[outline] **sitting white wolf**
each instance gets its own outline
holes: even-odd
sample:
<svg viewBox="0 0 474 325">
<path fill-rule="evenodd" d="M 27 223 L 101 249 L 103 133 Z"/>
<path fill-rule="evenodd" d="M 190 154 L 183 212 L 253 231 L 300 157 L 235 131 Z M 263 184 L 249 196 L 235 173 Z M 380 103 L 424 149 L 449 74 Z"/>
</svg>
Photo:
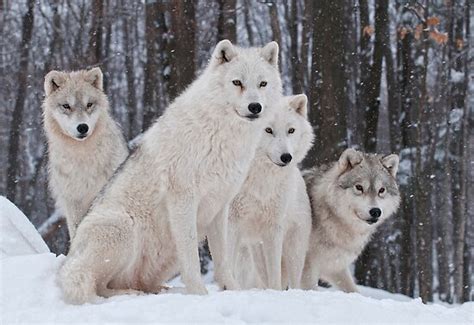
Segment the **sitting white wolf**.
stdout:
<svg viewBox="0 0 474 325">
<path fill-rule="evenodd" d="M 259 287 L 277 289 L 284 287 L 299 288 L 311 229 L 311 208 L 305 184 L 297 165 L 302 161 L 311 147 L 314 135 L 312 128 L 307 119 L 307 97 L 303 95 L 283 97 L 277 107 L 276 117 L 262 128 L 263 135 L 249 174 L 241 190 L 232 203 L 229 228 L 230 234 L 235 276 L 241 286 L 245 288 Z M 240 254 L 244 254 L 250 260 L 243 264 Z"/>
<path fill-rule="evenodd" d="M 197 243 L 206 235 L 215 265 L 215 276 L 218 283 L 230 289 L 237 288 L 227 261 L 227 227 L 229 206 L 245 179 L 262 134 L 262 127 L 269 118 L 274 99 L 281 97 L 281 82 L 278 69 L 278 46 L 274 41 L 261 48 L 240 48 L 225 40 L 218 43 L 207 68 L 167 109 L 164 114 L 144 135 L 138 147 L 125 163 L 122 169 L 109 183 L 79 227 L 68 257 L 59 272 L 59 281 L 67 301 L 78 304 L 90 301 L 97 295 L 106 296 L 138 290 L 149 292 L 159 291 L 163 283 L 179 270 L 188 293 L 205 294 L 207 290 L 201 277 Z"/>
<path fill-rule="evenodd" d="M 46 96 L 43 106 L 44 127 L 48 142 L 49 164 L 49 185 L 59 210 L 65 215 L 71 241 L 74 237 L 77 227 L 90 207 L 94 199 L 116 170 L 128 155 L 127 145 L 120 129 L 111 116 L 107 97 L 103 90 L 103 77 L 100 68 L 73 72 L 51 71 L 46 75 L 44 85 Z"/>
</svg>

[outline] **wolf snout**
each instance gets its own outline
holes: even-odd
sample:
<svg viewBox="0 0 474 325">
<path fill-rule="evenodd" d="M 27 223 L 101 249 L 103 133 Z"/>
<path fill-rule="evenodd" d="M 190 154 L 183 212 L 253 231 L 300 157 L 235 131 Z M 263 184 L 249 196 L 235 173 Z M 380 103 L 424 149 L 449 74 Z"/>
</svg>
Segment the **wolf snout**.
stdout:
<svg viewBox="0 0 474 325">
<path fill-rule="evenodd" d="M 262 110 L 262 107 L 260 103 L 255 102 L 248 104 L 248 109 L 251 113 L 255 115 L 259 114 Z"/>
<path fill-rule="evenodd" d="M 280 156 L 280 159 L 285 165 L 292 161 L 292 155 L 288 153 L 285 153 Z"/>
<path fill-rule="evenodd" d="M 374 208 L 370 209 L 369 213 L 371 217 L 367 222 L 370 224 L 373 224 L 377 222 L 380 217 L 382 213 L 381 209 L 377 208 Z"/>
</svg>

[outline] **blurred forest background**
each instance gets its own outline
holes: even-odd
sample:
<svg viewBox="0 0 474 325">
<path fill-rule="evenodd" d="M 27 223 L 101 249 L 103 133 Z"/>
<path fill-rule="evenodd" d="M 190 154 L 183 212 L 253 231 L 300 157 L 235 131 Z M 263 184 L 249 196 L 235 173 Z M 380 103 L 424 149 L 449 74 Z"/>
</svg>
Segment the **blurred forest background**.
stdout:
<svg viewBox="0 0 474 325">
<path fill-rule="evenodd" d="M 225 37 L 242 46 L 259 46 L 275 39 L 281 46 L 280 58 L 285 94 L 306 92 L 310 99 L 310 117 L 316 133 L 316 143 L 305 162 L 305 167 L 336 159 L 343 149 L 349 146 L 372 152 L 399 153 L 401 157 L 399 179 L 403 200 L 400 210 L 375 236 L 355 266 L 355 274 L 359 283 L 432 301 L 461 302 L 473 299 L 474 209 L 473 197 L 474 103 L 472 34 L 474 30 L 471 0 L 343 0 L 259 0 L 154 0 L 136 1 L 114 0 L 0 0 L 0 192 L 14 202 L 33 222 L 54 252 L 67 252 L 67 232 L 61 214 L 56 211 L 47 188 L 46 148 L 42 125 L 43 78 L 50 69 L 71 70 L 100 66 L 104 72 L 107 92 L 115 118 L 121 125 L 127 138 L 132 139 L 146 129 L 205 66 L 216 43 Z M 202 269 L 206 269 L 205 250 Z"/>
</svg>

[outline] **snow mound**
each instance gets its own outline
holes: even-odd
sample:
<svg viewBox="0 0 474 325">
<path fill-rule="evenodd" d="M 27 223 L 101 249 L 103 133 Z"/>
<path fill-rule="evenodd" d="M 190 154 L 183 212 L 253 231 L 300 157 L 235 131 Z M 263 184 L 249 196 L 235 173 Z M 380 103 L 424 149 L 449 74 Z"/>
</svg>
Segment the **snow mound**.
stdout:
<svg viewBox="0 0 474 325">
<path fill-rule="evenodd" d="M 65 256 L 57 257 L 51 253 L 25 256 L 7 257 L 0 260 L 1 274 L 0 323 L 27 323 L 31 322 L 58 323 L 80 322 L 95 323 L 111 322 L 116 323 L 141 323 L 145 322 L 164 323 L 228 323 L 235 324 L 276 322 L 281 323 L 365 323 L 473 323 L 474 303 L 468 303 L 451 307 L 436 304 L 425 305 L 418 299 L 414 300 L 404 296 L 390 294 L 380 290 L 361 288 L 363 293 L 372 296 L 368 297 L 358 294 L 348 294 L 330 291 L 309 291 L 293 290 L 280 292 L 268 290 L 232 291 L 218 292 L 215 285 L 209 285 L 210 294 L 205 296 L 186 295 L 175 293 L 135 296 L 119 296 L 107 299 L 101 299 L 98 303 L 79 306 L 67 305 L 61 300 L 61 292 L 55 282 L 56 273 Z"/>
<path fill-rule="evenodd" d="M 40 253 L 49 253 L 50 251 L 48 247 L 35 228 L 24 214 L 11 202 L 6 198 L 0 195 L 0 257 L 35 254 Z"/>
</svg>

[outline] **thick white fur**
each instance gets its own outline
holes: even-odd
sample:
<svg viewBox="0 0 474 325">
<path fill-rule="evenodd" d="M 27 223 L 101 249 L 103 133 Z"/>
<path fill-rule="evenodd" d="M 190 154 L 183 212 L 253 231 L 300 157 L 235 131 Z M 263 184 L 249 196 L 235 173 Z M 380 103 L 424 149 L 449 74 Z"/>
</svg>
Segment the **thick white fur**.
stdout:
<svg viewBox="0 0 474 325">
<path fill-rule="evenodd" d="M 88 71 L 67 72 L 51 71 L 45 77 L 45 88 L 46 96 L 43 106 L 44 127 L 48 142 L 49 162 L 49 184 L 57 206 L 65 215 L 71 240 L 75 235 L 76 229 L 96 196 L 128 154 L 128 150 L 123 136 L 120 129 L 110 115 L 108 99 L 102 90 L 102 73 L 98 67 Z M 89 125 L 89 131 L 86 138 L 78 138 L 77 126 L 82 123 Z M 62 105 L 69 104 L 71 108 L 67 111 Z M 92 103 L 93 107 L 87 108 L 87 103 Z"/>
<path fill-rule="evenodd" d="M 313 227 L 303 275 L 302 286 L 306 289 L 317 289 L 319 278 L 324 280 L 346 292 L 357 292 L 357 288 L 350 272 L 349 267 L 359 255 L 379 225 L 397 210 L 400 200 L 398 189 L 395 178 L 398 167 L 398 155 L 391 155 L 384 157 L 366 154 L 348 148 L 341 156 L 339 161 L 330 166 L 322 166 L 303 172 L 311 202 L 312 208 Z M 367 222 L 370 218 L 369 210 L 375 207 L 380 208 L 382 212 L 378 222 L 371 224 Z M 364 192 L 360 193 L 355 186 L 363 186 Z M 384 193 L 378 192 L 383 187 Z"/>
<path fill-rule="evenodd" d="M 241 286 L 245 288 L 256 287 L 278 289 L 289 286 L 293 288 L 299 288 L 311 227 L 311 208 L 304 181 L 297 166 L 301 162 L 312 145 L 313 137 L 313 130 L 307 119 L 307 100 L 304 94 L 282 98 L 277 106 L 278 110 L 273 120 L 265 125 L 266 131 L 263 136 L 246 180 L 239 193 L 232 203 L 229 228 L 234 261 L 233 265 L 234 273 Z M 289 164 L 282 167 L 281 154 L 289 153 L 293 158 Z M 284 277 L 282 282 L 282 262 Z M 293 128 L 295 133 L 287 132 Z"/>
<path fill-rule="evenodd" d="M 73 303 L 82 303 L 93 300 L 96 295 L 105 296 L 137 290 L 148 292 L 160 291 L 162 283 L 179 271 L 188 293 L 204 295 L 207 291 L 201 278 L 197 242 L 207 236 L 215 267 L 215 277 L 219 284 L 230 289 L 238 288 L 228 266 L 227 239 L 228 207 L 244 181 L 261 136 L 262 126 L 271 115 L 274 98 L 281 96 L 281 82 L 277 66 L 278 46 L 274 41 L 261 48 L 241 49 L 224 40 L 217 45 L 208 66 L 199 78 L 168 107 L 166 111 L 144 135 L 137 149 L 129 158 L 122 169 L 109 183 L 102 197 L 98 199 L 79 227 L 64 266 L 59 271 L 59 281 L 66 299 Z M 254 101 L 264 106 L 260 118 L 248 120 L 248 105 Z M 232 84 L 236 80 L 241 80 L 242 87 Z M 262 80 L 268 83 L 266 87 L 260 87 Z"/>
</svg>

